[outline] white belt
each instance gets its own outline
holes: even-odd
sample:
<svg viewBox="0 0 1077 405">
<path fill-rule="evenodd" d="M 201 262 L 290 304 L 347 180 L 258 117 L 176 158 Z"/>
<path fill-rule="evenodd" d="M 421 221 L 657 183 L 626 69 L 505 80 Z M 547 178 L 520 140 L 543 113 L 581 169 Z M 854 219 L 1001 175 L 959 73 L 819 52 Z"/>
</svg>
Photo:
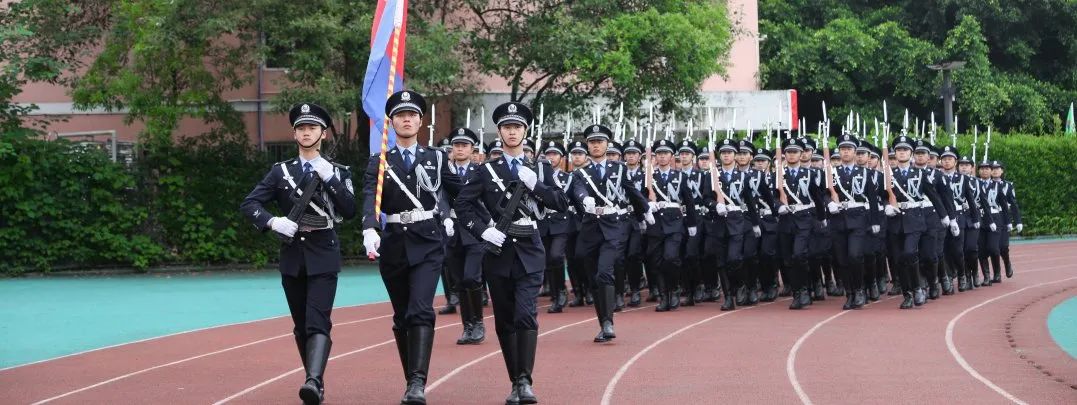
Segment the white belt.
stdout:
<svg viewBox="0 0 1077 405">
<path fill-rule="evenodd" d="M 899 205 L 901 210 L 902 209 L 913 209 L 923 207 L 922 202 L 901 202 Z"/>
<path fill-rule="evenodd" d="M 738 212 L 742 211 L 742 208 L 740 206 L 736 205 L 727 205 L 727 211 L 730 212 Z"/>
<path fill-rule="evenodd" d="M 1001 212 L 1001 209 L 999 208 L 991 208 L 990 211 L 990 213 L 995 214 L 997 214 Z"/>
<path fill-rule="evenodd" d="M 769 216 L 772 215 L 772 211 L 769 209 L 764 209 L 766 208 L 758 210 L 761 217 L 765 216 Z"/>
<path fill-rule="evenodd" d="M 960 212 L 964 211 L 964 207 L 963 206 L 959 204 L 955 204 L 955 210 L 956 212 Z"/>
<path fill-rule="evenodd" d="M 920 203 L 921 204 L 920 206 L 924 208 L 929 208 L 933 207 L 933 203 L 929 200 L 925 200 Z"/>
<path fill-rule="evenodd" d="M 674 208 L 681 208 L 681 204 L 673 202 L 658 202 L 657 205 L 659 209 Z"/>
<path fill-rule="evenodd" d="M 413 210 L 411 211 L 406 211 L 396 214 L 391 214 L 387 215 L 386 222 L 389 223 L 393 223 L 408 224 L 425 220 L 432 219 L 435 217 L 435 210 L 426 211 L 422 210 Z"/>
<path fill-rule="evenodd" d="M 531 218 L 522 218 L 512 222 L 513 225 L 537 227 L 536 222 Z"/>
<path fill-rule="evenodd" d="M 611 206 L 602 206 L 598 207 L 595 207 L 592 209 L 587 210 L 587 213 L 599 216 L 616 215 L 622 215 L 627 213 L 627 210 L 623 208 Z"/>
<path fill-rule="evenodd" d="M 455 210 L 456 209 L 452 209 L 451 211 L 450 209 L 450 213 L 449 217 L 454 219 L 458 218 L 456 213 Z"/>
<path fill-rule="evenodd" d="M 809 209 L 814 208 L 814 203 L 810 204 L 793 204 L 792 207 L 792 212 L 794 213 L 802 211 Z"/>
<path fill-rule="evenodd" d="M 868 203 L 860 202 L 843 202 L 842 204 L 842 208 L 844 209 L 859 208 L 866 208 L 869 206 Z"/>
</svg>

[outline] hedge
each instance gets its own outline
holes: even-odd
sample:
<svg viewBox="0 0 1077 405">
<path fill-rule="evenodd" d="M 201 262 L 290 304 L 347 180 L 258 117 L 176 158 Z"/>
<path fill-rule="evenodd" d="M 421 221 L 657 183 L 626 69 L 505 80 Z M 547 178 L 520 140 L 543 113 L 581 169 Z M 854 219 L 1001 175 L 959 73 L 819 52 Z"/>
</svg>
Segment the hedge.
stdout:
<svg viewBox="0 0 1077 405">
<path fill-rule="evenodd" d="M 244 140 L 201 137 L 184 140 L 151 156 L 142 156 L 134 168 L 111 162 L 104 152 L 64 141 L 45 141 L 5 134 L 0 138 L 0 272 L 12 273 L 106 266 L 143 268 L 161 264 L 221 264 L 238 263 L 263 265 L 276 259 L 276 239 L 255 229 L 237 212 L 240 201 L 273 164 Z M 990 156 L 1006 163 L 1008 179 L 1014 181 L 1025 224 L 1025 235 L 1077 234 L 1077 138 L 995 134 Z M 345 256 L 362 255 L 360 222 L 354 219 L 337 228 Z M 961 136 L 958 143 L 966 154 L 972 136 Z"/>
</svg>

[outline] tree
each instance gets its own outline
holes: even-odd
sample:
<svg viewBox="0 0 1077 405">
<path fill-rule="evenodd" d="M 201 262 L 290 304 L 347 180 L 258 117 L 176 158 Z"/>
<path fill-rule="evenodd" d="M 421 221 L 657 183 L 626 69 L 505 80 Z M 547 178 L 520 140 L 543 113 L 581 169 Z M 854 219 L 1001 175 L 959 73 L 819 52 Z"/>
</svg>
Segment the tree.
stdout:
<svg viewBox="0 0 1077 405">
<path fill-rule="evenodd" d="M 987 2 L 972 0 L 893 0 L 870 2 L 843 0 L 760 0 L 760 31 L 768 37 L 761 48 L 763 85 L 770 88 L 799 88 L 802 111 L 816 115 L 821 99 L 839 103 L 843 108 L 878 114 L 884 98 L 895 108 L 907 107 L 921 117 L 941 107 L 938 91 L 942 76 L 925 66 L 947 60 L 963 60 L 969 63 L 953 75 L 958 88 L 957 112 L 966 124 L 994 124 L 996 128 L 1040 133 L 1051 132 L 1063 110 L 1077 95 L 1077 2 L 1058 0 L 1035 2 Z"/>
<path fill-rule="evenodd" d="M 88 47 L 99 35 L 101 22 L 107 19 L 108 6 L 106 1 L 25 0 L 0 7 L 0 133 L 9 134 L 19 133 L 30 134 L 23 121 L 25 116 L 37 109 L 37 105 L 20 105 L 13 102 L 14 97 L 20 93 L 25 85 L 32 82 L 42 82 L 67 85 L 74 77 L 71 73 L 82 67 L 80 62 L 86 54 Z M 31 127 L 43 128 L 46 122 L 40 120 L 30 123 Z"/>
<path fill-rule="evenodd" d="M 507 79 L 511 86 L 510 98 L 517 101 L 530 98 L 533 104 L 543 103 L 553 111 L 563 111 L 585 105 L 595 96 L 607 97 L 613 105 L 620 102 L 633 106 L 653 97 L 668 111 L 678 104 L 698 100 L 698 86 L 708 77 L 725 72 L 726 58 L 732 45 L 733 29 L 724 3 L 699 0 L 678 1 L 592 0 L 569 2 L 554 0 L 530 1 L 476 1 L 463 1 L 463 9 L 469 12 L 463 23 L 475 26 L 468 35 L 467 51 L 480 72 Z"/>
</svg>

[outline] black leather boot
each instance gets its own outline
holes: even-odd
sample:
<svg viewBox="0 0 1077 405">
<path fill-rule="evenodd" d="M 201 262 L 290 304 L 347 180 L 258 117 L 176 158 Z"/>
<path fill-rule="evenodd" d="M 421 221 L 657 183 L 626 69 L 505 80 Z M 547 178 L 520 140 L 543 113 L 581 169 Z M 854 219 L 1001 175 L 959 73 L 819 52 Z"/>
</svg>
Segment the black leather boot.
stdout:
<svg viewBox="0 0 1077 405">
<path fill-rule="evenodd" d="M 859 309 L 866 305 L 866 295 L 863 289 L 857 289 L 854 291 L 849 291 L 848 293 L 853 295 L 853 309 Z"/>
<path fill-rule="evenodd" d="M 555 292 L 551 292 L 552 297 L 553 297 L 551 305 L 547 310 L 548 313 L 559 313 L 563 312 L 563 308 L 567 302 L 567 297 L 565 291 L 562 289 Z"/>
<path fill-rule="evenodd" d="M 461 335 L 456 342 L 456 344 L 461 345 L 470 344 L 472 340 L 473 318 L 474 320 L 473 312 L 468 291 L 461 291 L 460 304 L 460 313 L 463 326 L 463 330 Z M 481 309 L 481 303 L 479 306 Z"/>
<path fill-rule="evenodd" d="M 807 288 L 802 288 L 800 292 L 801 292 L 800 297 L 800 304 L 805 307 L 812 304 L 812 299 L 811 294 L 808 290 Z"/>
<path fill-rule="evenodd" d="M 990 266 L 989 261 L 987 257 L 982 257 L 979 259 L 982 275 L 982 279 L 981 286 L 991 286 L 992 282 L 991 283 Z"/>
<path fill-rule="evenodd" d="M 426 326 L 411 326 L 408 331 L 408 382 L 406 391 L 401 401 L 403 405 L 426 405 L 425 391 L 434 335 L 433 327 Z"/>
<path fill-rule="evenodd" d="M 306 381 L 299 391 L 299 395 L 305 405 L 316 405 L 321 404 L 324 398 L 323 376 L 327 364 L 332 343 L 328 336 L 321 334 L 314 334 L 307 339 L 306 348 L 307 346 Z"/>
<path fill-rule="evenodd" d="M 854 309 L 853 302 L 853 295 L 851 294 L 847 294 L 845 302 L 842 307 L 843 310 L 850 310 Z"/>
<path fill-rule="evenodd" d="M 651 296 L 655 297 L 658 304 L 655 308 L 655 312 L 665 312 L 671 310 L 668 306 L 669 301 L 667 297 L 670 293 L 665 285 L 664 279 L 660 276 L 659 276 L 655 283 L 657 290 L 657 294 Z"/>
<path fill-rule="evenodd" d="M 648 298 L 644 301 L 649 302 L 656 302 L 659 300 L 659 296 L 662 294 L 661 290 L 657 286 L 657 282 L 649 282 L 650 286 L 648 287 L 649 291 Z"/>
<path fill-rule="evenodd" d="M 1009 255 L 1007 251 L 1001 254 L 1005 267 L 1005 272 L 1006 278 L 1012 278 L 1013 274 L 1013 269 Z"/>
<path fill-rule="evenodd" d="M 437 312 L 441 315 L 454 314 L 458 311 L 456 307 L 459 302 L 459 298 L 456 292 L 450 291 L 446 293 L 447 304 Z"/>
<path fill-rule="evenodd" d="M 624 298 L 623 294 L 618 294 L 614 293 L 615 303 L 613 308 L 613 312 L 621 312 L 625 306 Z"/>
<path fill-rule="evenodd" d="M 517 333 L 497 333 L 498 340 L 506 367 L 512 387 L 509 395 L 506 399 L 506 405 L 514 405 L 519 404 L 519 399 L 516 380 L 518 375 L 517 360 Z"/>
<path fill-rule="evenodd" d="M 922 288 L 917 288 L 914 292 L 914 305 L 919 306 L 923 305 L 927 301 L 926 294 Z"/>
<path fill-rule="evenodd" d="M 879 301 L 880 297 L 880 291 L 878 288 L 878 284 L 873 282 L 868 292 L 868 299 L 873 302 Z"/>
<path fill-rule="evenodd" d="M 474 289 L 466 290 L 465 294 L 467 298 L 471 316 L 471 331 L 470 338 L 467 344 L 481 344 L 485 339 L 485 331 L 483 309 L 481 303 L 483 292 L 480 287 Z"/>
<path fill-rule="evenodd" d="M 628 301 L 627 306 L 632 307 L 639 307 L 641 304 L 641 295 L 639 291 L 635 290 L 631 293 L 629 303 Z"/>
<path fill-rule="evenodd" d="M 748 298 L 747 287 L 743 285 L 740 286 L 735 289 L 736 292 L 735 295 L 736 296 L 735 301 L 736 305 L 743 306 L 747 305 Z"/>
<path fill-rule="evenodd" d="M 721 311 L 730 311 L 736 309 L 736 300 L 732 292 L 732 288 L 726 287 L 728 288 L 723 288 L 722 300 L 722 304 L 720 308 Z"/>
<path fill-rule="evenodd" d="M 789 309 L 794 310 L 798 310 L 804 308 L 804 304 L 802 304 L 801 294 L 806 294 L 806 292 L 799 289 L 792 291 L 792 297 Z"/>
<path fill-rule="evenodd" d="M 993 274 L 992 281 L 991 279 L 992 284 L 996 284 L 1001 283 L 1002 279 L 1001 280 L 1001 275 L 1002 271 L 1000 263 L 1000 258 L 997 256 L 992 256 L 991 259 Z"/>
<path fill-rule="evenodd" d="M 909 309 L 913 308 L 914 304 L 914 299 L 912 291 L 904 291 L 903 294 L 903 301 L 900 306 L 900 309 Z"/>
<path fill-rule="evenodd" d="M 594 293 L 596 316 L 600 325 L 600 331 L 595 337 L 593 341 L 597 343 L 602 343 L 607 342 L 615 337 L 612 319 L 612 310 L 611 306 L 614 305 L 614 290 L 613 286 L 599 286 Z"/>
<path fill-rule="evenodd" d="M 516 332 L 517 342 L 517 368 L 516 389 L 520 404 L 534 404 L 538 402 L 532 387 L 533 382 L 532 371 L 534 366 L 537 343 L 538 332 L 535 330 L 524 330 Z"/>
</svg>

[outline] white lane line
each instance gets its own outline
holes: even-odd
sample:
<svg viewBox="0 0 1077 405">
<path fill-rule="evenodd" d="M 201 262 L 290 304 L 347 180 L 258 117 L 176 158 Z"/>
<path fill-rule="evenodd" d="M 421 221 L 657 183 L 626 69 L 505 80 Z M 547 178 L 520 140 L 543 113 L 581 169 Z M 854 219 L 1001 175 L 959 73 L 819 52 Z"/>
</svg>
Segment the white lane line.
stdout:
<svg viewBox="0 0 1077 405">
<path fill-rule="evenodd" d="M 448 380 L 466 369 L 486 359 L 501 353 L 501 349 L 479 357 L 452 370 L 444 376 L 428 385 L 425 392 L 429 393 Z M 593 317 L 562 326 L 539 334 L 538 337 L 542 337 L 571 327 L 590 322 L 595 321 L 597 317 Z M 629 309 L 624 309 L 621 313 L 631 312 L 653 307 L 656 305 L 650 305 Z"/>
<path fill-rule="evenodd" d="M 715 319 L 725 316 L 785 301 L 791 300 L 788 298 L 778 301 L 760 304 L 755 306 L 745 307 L 741 309 L 722 313 L 699 321 L 681 328 L 657 340 L 637 353 L 619 368 L 615 375 L 611 378 L 606 387 L 601 400 L 601 405 L 610 405 L 612 396 L 617 385 L 628 369 L 647 353 L 666 341 L 690 329 Z"/>
<path fill-rule="evenodd" d="M 293 336 L 292 332 L 258 340 L 218 350 L 189 357 L 179 360 L 146 368 L 132 372 L 77 389 L 49 398 L 34 403 L 33 405 L 39 405 L 105 385 L 128 378 L 156 370 L 227 352 L 282 338 Z M 391 318 L 392 314 L 340 323 L 333 326 L 342 326 L 386 318 Z"/>
<path fill-rule="evenodd" d="M 796 355 L 803 343 L 816 331 L 834 319 L 853 311 L 847 310 L 842 311 L 819 322 L 798 338 L 788 353 L 786 363 L 786 371 L 788 379 L 801 402 L 806 405 L 811 405 L 812 402 L 801 386 L 797 378 L 795 370 L 795 365 Z M 901 297 L 903 296 L 893 296 L 879 301 L 866 303 L 865 307 L 875 304 Z"/>
<path fill-rule="evenodd" d="M 1019 399 L 994 383 L 976 371 L 959 352 L 954 342 L 953 334 L 957 323 L 960 319 L 970 312 L 985 305 L 1003 298 L 1034 288 L 1073 280 L 1077 279 L 1077 277 L 1069 277 L 1069 278 L 1053 281 L 1040 283 L 1025 287 L 982 302 L 965 310 L 950 320 L 946 327 L 945 338 L 946 344 L 950 353 L 955 360 L 968 374 L 1008 400 L 1016 404 L 1025 405 L 1027 403 Z"/>
<path fill-rule="evenodd" d="M 266 321 L 281 318 L 289 317 L 290 314 L 259 319 L 219 325 L 189 330 L 122 343 L 92 349 L 27 363 L 11 366 L 4 368 L 0 368 L 0 372 L 28 366 L 81 355 L 94 352 L 130 345 L 172 337 L 187 334 L 204 331 L 233 326 L 243 325 Z M 334 310 L 338 310 L 346 308 L 353 308 L 391 302 L 387 300 L 368 303 L 334 308 Z"/>
<path fill-rule="evenodd" d="M 295 373 L 303 371 L 302 367 L 294 369 L 250 387 L 221 400 L 215 402 L 214 405 L 220 405 L 261 388 Z M 355 350 L 330 357 L 329 361 L 335 360 L 344 357 L 359 353 L 395 342 L 395 340 L 387 340 L 376 344 L 363 347 Z M 449 327 L 462 325 L 458 322 L 433 328 L 436 330 L 444 329 Z M 549 304 L 537 307 L 537 309 L 545 308 L 551 306 Z M 493 318 L 492 314 L 484 317 L 484 320 Z"/>
</svg>

